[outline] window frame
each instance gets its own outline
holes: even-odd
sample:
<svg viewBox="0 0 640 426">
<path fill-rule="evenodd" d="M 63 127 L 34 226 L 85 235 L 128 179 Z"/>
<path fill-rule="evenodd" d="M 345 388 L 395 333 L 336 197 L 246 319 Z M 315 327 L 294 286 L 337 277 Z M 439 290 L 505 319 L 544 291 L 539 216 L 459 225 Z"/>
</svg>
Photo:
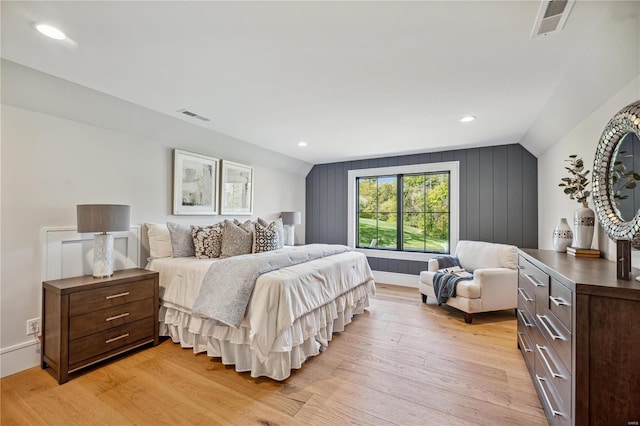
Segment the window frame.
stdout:
<svg viewBox="0 0 640 426">
<path fill-rule="evenodd" d="M 428 173 L 449 173 L 450 209 L 450 223 L 449 252 L 453 252 L 459 240 L 459 224 L 460 220 L 459 207 L 460 182 L 459 177 L 459 161 L 430 163 L 411 165 L 348 170 L 348 246 L 371 257 L 409 260 L 426 261 L 443 253 L 432 253 L 412 251 L 403 251 L 381 248 L 356 248 L 357 229 L 356 224 L 356 212 L 358 204 L 356 183 L 357 178 L 396 175 L 404 175 Z"/>
</svg>

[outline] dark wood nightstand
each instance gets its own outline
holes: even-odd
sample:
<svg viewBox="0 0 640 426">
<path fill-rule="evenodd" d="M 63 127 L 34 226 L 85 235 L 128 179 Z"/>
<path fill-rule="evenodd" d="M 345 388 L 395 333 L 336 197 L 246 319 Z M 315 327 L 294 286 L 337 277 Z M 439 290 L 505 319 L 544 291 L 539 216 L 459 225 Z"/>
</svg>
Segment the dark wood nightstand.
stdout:
<svg viewBox="0 0 640 426">
<path fill-rule="evenodd" d="M 151 343 L 155 346 L 159 343 L 159 325 L 158 321 L 159 299 L 159 273 L 152 271 L 137 268 L 117 271 L 110 278 L 95 278 L 91 276 L 84 276 L 43 282 L 41 368 L 50 367 L 59 384 L 65 383 L 69 378 L 69 374 L 82 368 L 143 345 Z"/>
</svg>

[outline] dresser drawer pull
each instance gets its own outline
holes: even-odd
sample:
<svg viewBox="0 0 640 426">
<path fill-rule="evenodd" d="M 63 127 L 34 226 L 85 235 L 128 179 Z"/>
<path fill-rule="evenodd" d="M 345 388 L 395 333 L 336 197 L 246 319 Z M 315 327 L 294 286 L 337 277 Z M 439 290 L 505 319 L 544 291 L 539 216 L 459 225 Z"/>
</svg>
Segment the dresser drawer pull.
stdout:
<svg viewBox="0 0 640 426">
<path fill-rule="evenodd" d="M 548 324 L 548 319 L 545 315 L 541 315 L 537 314 L 537 316 L 540 321 L 545 329 L 554 341 L 557 340 L 562 340 L 562 341 L 566 340 L 566 338 L 560 334 L 555 332 L 555 330 L 552 331 L 552 326 Z"/>
<path fill-rule="evenodd" d="M 110 321 L 121 318 L 131 315 L 129 314 L 131 313 L 128 312 L 114 316 L 106 318 L 107 323 L 109 321 Z"/>
<path fill-rule="evenodd" d="M 544 287 L 545 285 L 532 275 L 528 274 L 525 274 L 525 277 L 532 283 L 537 287 Z"/>
<path fill-rule="evenodd" d="M 558 297 L 550 296 L 550 300 L 557 306 L 570 306 L 570 304 L 560 297 Z"/>
<path fill-rule="evenodd" d="M 105 342 L 106 344 L 111 343 L 118 340 L 125 338 L 129 336 L 129 333 L 127 333 L 122 335 L 106 340 Z"/>
<path fill-rule="evenodd" d="M 526 266 L 521 265 L 517 265 L 519 266 L 517 268 L 521 270 L 527 269 L 524 267 Z"/>
<path fill-rule="evenodd" d="M 528 296 L 524 289 L 522 288 L 518 288 L 518 291 L 526 302 L 533 302 L 534 300 Z"/>
<path fill-rule="evenodd" d="M 546 347 L 539 345 L 536 344 L 536 347 L 543 361 L 547 367 L 548 371 L 550 371 L 552 376 L 552 378 L 559 378 L 564 379 L 565 377 L 561 374 L 554 371 L 551 366 L 546 356 L 543 352 L 543 349 L 546 353 L 548 350 Z"/>
<path fill-rule="evenodd" d="M 129 292 L 124 292 L 119 294 L 111 295 L 106 297 L 107 300 L 126 296 L 130 294 Z"/>
<path fill-rule="evenodd" d="M 517 311 L 519 316 L 521 319 L 523 323 L 526 327 L 533 327 L 533 325 L 527 321 L 527 320 L 522 311 L 523 310 L 518 309 Z"/>
<path fill-rule="evenodd" d="M 560 416 L 564 416 L 562 412 L 555 410 L 551 404 L 550 399 L 549 399 L 543 383 L 547 381 L 546 379 L 536 375 L 536 378 L 539 383 L 542 394 L 545 401 L 551 412 L 553 417 Z"/>
<path fill-rule="evenodd" d="M 533 352 L 532 349 L 527 348 L 525 344 L 524 345 L 524 341 L 522 338 L 523 333 L 519 332 L 518 333 L 518 338 L 520 342 L 521 347 L 524 349 L 524 352 Z"/>
</svg>

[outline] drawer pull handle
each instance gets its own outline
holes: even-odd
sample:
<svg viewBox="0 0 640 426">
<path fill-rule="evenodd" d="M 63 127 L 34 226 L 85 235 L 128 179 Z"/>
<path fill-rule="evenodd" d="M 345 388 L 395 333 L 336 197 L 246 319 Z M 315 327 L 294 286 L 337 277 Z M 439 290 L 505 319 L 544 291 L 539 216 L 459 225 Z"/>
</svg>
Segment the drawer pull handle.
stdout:
<svg viewBox="0 0 640 426">
<path fill-rule="evenodd" d="M 522 310 L 518 309 L 517 312 L 523 323 L 526 327 L 533 327 L 533 325 L 532 324 L 528 322 Z"/>
<path fill-rule="evenodd" d="M 129 314 L 131 313 L 127 312 L 122 314 L 121 314 L 106 318 L 107 323 L 109 321 L 110 321 L 121 318 L 131 315 Z"/>
<path fill-rule="evenodd" d="M 518 331 L 518 336 L 520 343 L 521 346 L 524 350 L 524 352 L 533 352 L 532 349 L 526 347 L 526 346 L 522 337 L 523 333 L 519 332 Z"/>
<path fill-rule="evenodd" d="M 551 365 L 543 351 L 543 349 L 546 353 L 548 350 L 546 347 L 542 346 L 536 344 L 536 347 L 543 361 L 547 367 L 548 371 L 551 372 L 552 378 L 559 378 L 564 379 L 565 377 L 561 374 L 556 372 L 552 369 Z"/>
<path fill-rule="evenodd" d="M 521 265 L 517 265 L 519 266 L 517 268 L 521 270 L 527 269 L 524 267 L 526 266 Z"/>
<path fill-rule="evenodd" d="M 570 304 L 560 297 L 558 297 L 550 296 L 550 300 L 557 306 L 570 306 Z"/>
<path fill-rule="evenodd" d="M 129 333 L 125 333 L 125 334 L 109 339 L 105 341 L 106 344 L 111 343 L 118 340 L 125 338 L 129 336 Z"/>
<path fill-rule="evenodd" d="M 562 412 L 555 410 L 551 404 L 551 403 L 544 386 L 542 382 L 546 382 L 547 380 L 537 375 L 536 374 L 536 378 L 539 383 L 540 388 L 542 392 L 544 399 L 551 412 L 553 417 L 560 416 L 564 416 Z"/>
<path fill-rule="evenodd" d="M 532 283 L 537 287 L 544 287 L 545 285 L 532 275 L 530 274 L 525 274 L 525 277 Z"/>
<path fill-rule="evenodd" d="M 524 289 L 522 288 L 518 288 L 518 291 L 526 302 L 533 302 L 534 300 L 528 296 Z"/>
<path fill-rule="evenodd" d="M 549 323 L 548 325 L 548 320 L 547 316 L 537 314 L 537 316 L 540 321 L 545 329 L 554 341 L 557 340 L 562 340 L 562 341 L 566 340 L 565 337 L 560 334 L 555 332 L 556 331 L 551 329 L 553 328 Z"/>
<path fill-rule="evenodd" d="M 124 292 L 119 294 L 111 295 L 106 297 L 107 300 L 126 296 L 130 294 L 129 292 Z"/>
</svg>

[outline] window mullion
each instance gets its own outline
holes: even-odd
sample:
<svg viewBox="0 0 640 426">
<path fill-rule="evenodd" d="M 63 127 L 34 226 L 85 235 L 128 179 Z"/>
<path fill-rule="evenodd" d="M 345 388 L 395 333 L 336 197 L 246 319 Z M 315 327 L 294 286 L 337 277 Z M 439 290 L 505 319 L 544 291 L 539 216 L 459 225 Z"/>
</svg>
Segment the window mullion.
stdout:
<svg viewBox="0 0 640 426">
<path fill-rule="evenodd" d="M 403 175 L 397 175 L 397 197 L 396 195 L 397 205 L 396 209 L 397 213 L 397 250 L 404 251 L 403 230 L 404 226 L 403 224 L 404 220 L 403 215 L 404 193 L 404 188 Z"/>
</svg>

